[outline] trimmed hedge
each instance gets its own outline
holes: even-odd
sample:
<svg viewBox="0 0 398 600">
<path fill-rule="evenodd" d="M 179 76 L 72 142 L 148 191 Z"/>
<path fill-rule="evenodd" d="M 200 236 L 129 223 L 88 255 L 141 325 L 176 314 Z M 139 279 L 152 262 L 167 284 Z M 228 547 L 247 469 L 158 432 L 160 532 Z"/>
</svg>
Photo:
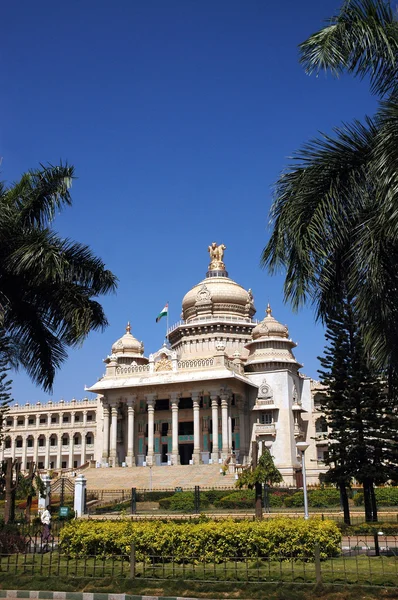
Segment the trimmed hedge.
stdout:
<svg viewBox="0 0 398 600">
<path fill-rule="evenodd" d="M 259 556 L 277 559 L 286 558 L 300 558 L 313 559 L 315 543 L 319 543 L 322 558 L 339 555 L 340 550 L 341 534 L 336 524 L 331 521 L 279 518 L 256 522 L 225 520 L 200 523 L 178 523 L 117 521 L 75 521 L 64 527 L 60 534 L 60 541 L 68 546 L 68 551 L 71 556 L 94 555 L 105 557 L 111 555 L 120 555 L 129 556 L 132 542 L 135 542 L 137 560 L 150 560 L 149 555 L 161 556 L 163 560 L 173 556 L 175 560 L 196 559 L 200 562 L 212 562 L 234 557 L 248 557 L 255 558 Z"/>
<path fill-rule="evenodd" d="M 159 507 L 165 510 L 170 510 L 176 512 L 194 512 L 194 493 L 190 491 L 186 492 L 179 492 L 175 494 L 168 498 L 164 498 L 159 500 Z M 203 493 L 200 498 L 200 509 L 207 508 L 209 505 L 209 501 Z"/>
<path fill-rule="evenodd" d="M 308 503 L 311 508 L 324 508 L 338 506 L 340 505 L 340 494 L 338 490 L 333 488 L 326 488 L 328 489 L 311 490 L 308 494 Z M 304 493 L 301 491 L 289 496 L 284 497 L 284 503 L 286 507 L 292 507 L 296 508 L 304 506 Z"/>
<path fill-rule="evenodd" d="M 398 506 L 398 487 L 382 487 L 380 488 L 375 488 L 375 493 L 376 501 L 378 506 Z M 353 501 L 356 506 L 362 506 L 364 503 L 364 495 L 362 491 L 354 494 Z"/>
</svg>

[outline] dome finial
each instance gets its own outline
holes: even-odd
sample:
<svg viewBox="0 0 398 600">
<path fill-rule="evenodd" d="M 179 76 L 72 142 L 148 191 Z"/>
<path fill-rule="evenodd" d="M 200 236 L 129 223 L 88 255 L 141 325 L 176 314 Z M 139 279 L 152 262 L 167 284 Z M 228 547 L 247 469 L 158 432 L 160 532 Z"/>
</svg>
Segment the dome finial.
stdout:
<svg viewBox="0 0 398 600">
<path fill-rule="evenodd" d="M 266 312 L 268 316 L 272 316 L 272 310 L 269 302 L 268 301 Z"/>
<path fill-rule="evenodd" d="M 209 267 L 209 271 L 225 271 L 225 265 L 223 261 L 224 253 L 227 247 L 223 244 L 216 245 L 218 244 L 216 242 L 212 242 L 212 244 L 208 247 L 208 251 L 210 255 L 210 259 L 211 261 Z"/>
<path fill-rule="evenodd" d="M 126 327 L 126 333 L 131 333 L 131 326 L 129 320 Z"/>
</svg>

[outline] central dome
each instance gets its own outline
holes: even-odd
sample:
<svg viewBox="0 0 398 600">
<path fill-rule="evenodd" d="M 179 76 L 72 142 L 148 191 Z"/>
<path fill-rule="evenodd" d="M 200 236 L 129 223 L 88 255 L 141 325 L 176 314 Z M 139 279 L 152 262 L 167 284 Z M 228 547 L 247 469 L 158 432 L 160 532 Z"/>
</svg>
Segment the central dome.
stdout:
<svg viewBox="0 0 398 600">
<path fill-rule="evenodd" d="M 188 322 L 205 317 L 215 316 L 220 317 L 224 316 L 245 319 L 251 319 L 256 311 L 251 290 L 246 290 L 236 282 L 229 278 L 222 260 L 225 247 L 224 245 L 217 246 L 214 242 L 209 248 L 211 260 L 206 278 L 192 288 L 184 297 L 182 303 L 182 318 Z M 217 256 L 216 252 L 218 248 L 222 248 L 222 254 Z"/>
</svg>

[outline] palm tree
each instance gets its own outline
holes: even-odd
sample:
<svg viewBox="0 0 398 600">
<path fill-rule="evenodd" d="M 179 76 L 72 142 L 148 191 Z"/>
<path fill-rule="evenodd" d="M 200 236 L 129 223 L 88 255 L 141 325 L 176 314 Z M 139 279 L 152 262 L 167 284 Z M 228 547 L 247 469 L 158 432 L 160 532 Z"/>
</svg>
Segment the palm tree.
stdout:
<svg viewBox="0 0 398 600">
<path fill-rule="evenodd" d="M 330 20 L 327 26 L 301 44 L 301 60 L 309 74 L 326 68 L 336 75 L 346 71 L 360 77 L 369 76 L 372 91 L 381 97 L 381 106 L 374 118 L 336 128 L 332 136 L 325 135 L 306 144 L 294 157 L 293 161 L 277 182 L 275 199 L 271 211 L 272 235 L 262 255 L 262 263 L 274 271 L 281 267 L 286 269 L 284 290 L 286 299 L 296 308 L 307 301 L 315 305 L 317 318 L 325 319 L 341 295 L 343 285 L 347 287 L 359 319 L 368 353 L 380 365 L 398 373 L 398 304 L 397 300 L 398 276 L 396 267 L 398 255 L 398 23 L 388 3 L 381 0 L 352 0 L 344 3 L 338 15 Z"/>
<path fill-rule="evenodd" d="M 55 373 L 67 356 L 67 348 L 80 345 L 90 331 L 104 328 L 108 324 L 104 312 L 96 297 L 114 291 L 116 287 L 116 278 L 92 252 L 87 246 L 62 238 L 51 229 L 51 223 L 56 213 L 66 206 L 71 205 L 70 189 L 74 171 L 73 166 L 62 165 L 56 166 L 45 166 L 25 173 L 19 181 L 10 187 L 2 185 L 0 189 L 0 325 L 5 334 L 7 342 L 6 356 L 14 366 L 23 366 L 33 381 L 47 390 L 51 390 Z"/>
</svg>

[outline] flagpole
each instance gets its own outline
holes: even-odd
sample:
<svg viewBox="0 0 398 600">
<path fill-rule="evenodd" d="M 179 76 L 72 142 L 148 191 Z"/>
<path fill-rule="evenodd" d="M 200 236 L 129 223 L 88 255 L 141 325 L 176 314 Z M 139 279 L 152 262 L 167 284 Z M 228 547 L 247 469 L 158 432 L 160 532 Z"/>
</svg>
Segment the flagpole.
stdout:
<svg viewBox="0 0 398 600">
<path fill-rule="evenodd" d="M 167 341 L 167 335 L 169 319 L 169 312 L 168 308 L 169 303 L 167 301 L 167 306 L 166 323 L 166 330 L 165 341 Z"/>
</svg>

